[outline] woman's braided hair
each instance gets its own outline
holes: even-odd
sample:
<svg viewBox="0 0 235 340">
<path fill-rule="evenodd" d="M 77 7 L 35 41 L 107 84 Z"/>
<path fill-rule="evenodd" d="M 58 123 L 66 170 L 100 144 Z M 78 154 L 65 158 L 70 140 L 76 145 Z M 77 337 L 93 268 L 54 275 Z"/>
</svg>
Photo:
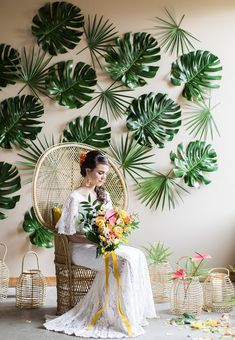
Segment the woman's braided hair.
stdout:
<svg viewBox="0 0 235 340">
<path fill-rule="evenodd" d="M 83 177 L 86 177 L 86 169 L 88 168 L 92 170 L 96 168 L 98 164 L 110 165 L 109 164 L 108 159 L 100 152 L 96 150 L 95 150 L 87 152 L 82 162 L 82 165 L 80 161 L 80 166 L 81 168 L 80 172 Z M 105 190 L 103 186 L 98 186 L 100 187 L 95 187 L 95 193 L 96 191 L 98 201 L 102 203 L 107 203 L 107 195 Z"/>
</svg>

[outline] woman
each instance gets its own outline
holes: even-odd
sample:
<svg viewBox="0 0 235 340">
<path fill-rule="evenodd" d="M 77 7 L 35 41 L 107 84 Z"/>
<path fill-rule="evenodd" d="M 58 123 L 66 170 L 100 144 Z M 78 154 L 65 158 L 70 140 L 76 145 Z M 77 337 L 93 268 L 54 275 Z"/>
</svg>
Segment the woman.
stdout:
<svg viewBox="0 0 235 340">
<path fill-rule="evenodd" d="M 154 306 L 148 270 L 144 254 L 136 248 L 121 245 L 116 251 L 118 259 L 118 265 L 121 284 L 121 308 L 127 322 L 124 322 L 119 312 L 118 305 L 118 289 L 114 271 L 111 263 L 109 269 L 109 302 L 97 320 L 91 324 L 93 319 L 97 312 L 105 304 L 105 291 L 106 283 L 104 259 L 101 256 L 96 258 L 96 245 L 86 239 L 84 235 L 82 223 L 78 225 L 79 213 L 84 212 L 80 202 L 87 201 L 89 196 L 92 202 L 96 200 L 103 204 L 104 209 L 108 209 L 112 207 L 110 196 L 103 187 L 109 168 L 109 164 L 107 158 L 98 151 L 89 151 L 80 162 L 81 168 L 81 174 L 84 178 L 80 187 L 69 195 L 64 205 L 61 217 L 56 226 L 58 233 L 69 235 L 72 261 L 75 265 L 81 265 L 97 271 L 97 273 L 91 288 L 86 295 L 76 306 L 66 313 L 52 320 L 47 321 L 44 325 L 47 329 L 65 333 L 69 335 L 73 335 L 90 338 L 117 338 L 140 335 L 144 333 L 142 326 L 148 325 L 146 318 L 152 318 L 156 316 Z"/>
</svg>

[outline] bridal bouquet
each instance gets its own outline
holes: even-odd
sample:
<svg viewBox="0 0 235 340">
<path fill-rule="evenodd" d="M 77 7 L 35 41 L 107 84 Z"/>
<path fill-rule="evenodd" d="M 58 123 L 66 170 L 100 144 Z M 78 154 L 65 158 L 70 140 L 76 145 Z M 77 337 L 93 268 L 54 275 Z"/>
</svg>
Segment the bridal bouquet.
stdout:
<svg viewBox="0 0 235 340">
<path fill-rule="evenodd" d="M 79 223 L 83 223 L 84 227 L 83 228 L 86 238 L 91 241 L 97 244 L 97 256 L 115 250 L 122 243 L 127 243 L 127 236 L 135 229 L 139 227 L 139 222 L 137 218 L 136 214 L 130 214 L 124 210 L 116 209 L 112 209 L 104 210 L 100 204 L 99 205 L 96 200 L 92 205 L 91 202 L 81 202 L 85 213 L 81 213 L 81 217 Z"/>
</svg>

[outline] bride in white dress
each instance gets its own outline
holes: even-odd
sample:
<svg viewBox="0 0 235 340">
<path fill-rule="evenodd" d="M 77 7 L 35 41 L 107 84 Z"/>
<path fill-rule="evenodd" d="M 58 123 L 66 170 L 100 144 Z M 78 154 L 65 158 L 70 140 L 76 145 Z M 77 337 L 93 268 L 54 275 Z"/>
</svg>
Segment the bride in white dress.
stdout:
<svg viewBox="0 0 235 340">
<path fill-rule="evenodd" d="M 90 151 L 85 156 L 81 163 L 81 173 L 84 178 L 82 185 L 70 194 L 64 205 L 61 217 L 56 226 L 58 233 L 69 235 L 72 262 L 76 265 L 82 265 L 98 272 L 90 289 L 84 298 L 73 308 L 64 314 L 54 319 L 46 321 L 44 325 L 46 329 L 64 333 L 66 334 L 89 338 L 118 338 L 142 335 L 144 332 L 143 326 L 148 324 L 146 319 L 156 317 L 153 299 L 147 264 L 144 254 L 136 248 L 121 245 L 115 250 L 117 257 L 121 288 L 121 307 L 123 314 L 128 321 L 129 329 L 123 321 L 120 315 L 118 305 L 118 289 L 114 271 L 111 261 L 109 263 L 109 300 L 103 311 L 95 323 L 91 327 L 91 323 L 96 313 L 105 305 L 106 289 L 105 263 L 102 256 L 96 258 L 96 245 L 85 238 L 82 224 L 78 224 L 79 214 L 83 209 L 80 202 L 87 200 L 90 194 L 91 201 L 97 200 L 103 204 L 104 208 L 111 208 L 112 205 L 109 194 L 103 189 L 103 184 L 105 180 L 109 167 L 107 158 L 97 151 Z"/>
</svg>

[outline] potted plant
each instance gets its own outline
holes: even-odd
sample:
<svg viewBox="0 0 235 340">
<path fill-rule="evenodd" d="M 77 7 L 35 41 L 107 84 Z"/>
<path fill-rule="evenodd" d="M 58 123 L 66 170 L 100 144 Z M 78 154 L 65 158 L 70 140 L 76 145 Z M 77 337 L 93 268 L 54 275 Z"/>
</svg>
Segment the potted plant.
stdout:
<svg viewBox="0 0 235 340">
<path fill-rule="evenodd" d="M 170 292 L 172 283 L 171 278 L 172 268 L 169 263 L 168 259 L 172 252 L 170 252 L 169 248 L 159 241 L 158 243 L 149 244 L 149 247 L 143 247 L 146 253 L 146 257 L 149 265 L 149 270 L 152 288 L 153 293 L 154 301 L 159 303 L 168 301 L 170 296 Z"/>
<path fill-rule="evenodd" d="M 229 274 L 230 280 L 233 282 L 235 282 L 235 266 L 229 265 L 228 264 Z"/>
</svg>

